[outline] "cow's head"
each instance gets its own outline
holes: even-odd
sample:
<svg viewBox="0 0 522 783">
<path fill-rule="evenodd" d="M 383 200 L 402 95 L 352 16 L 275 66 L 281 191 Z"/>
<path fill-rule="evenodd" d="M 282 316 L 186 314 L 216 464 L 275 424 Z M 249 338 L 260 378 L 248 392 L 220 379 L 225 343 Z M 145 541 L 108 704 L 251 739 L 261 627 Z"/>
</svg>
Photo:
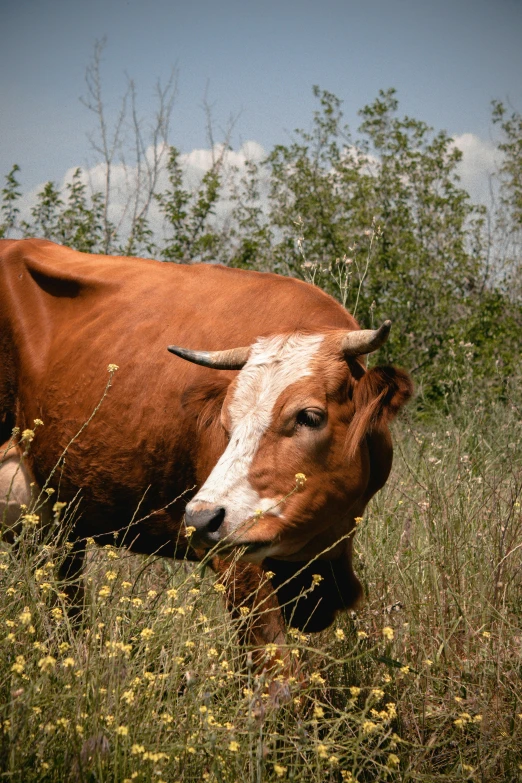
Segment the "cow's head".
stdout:
<svg viewBox="0 0 522 783">
<path fill-rule="evenodd" d="M 195 528 L 193 543 L 199 547 L 225 549 L 244 546 L 243 559 L 259 563 L 267 557 L 293 561 L 308 561 L 322 552 L 325 559 L 337 559 L 348 543 L 335 544 L 350 534 L 370 497 L 385 483 L 391 467 L 392 449 L 387 424 L 412 394 L 411 380 L 404 371 L 391 367 L 377 367 L 367 371 L 361 357 L 385 343 L 392 323 L 386 322 L 377 330 L 280 335 L 262 338 L 249 347 L 217 352 L 196 352 L 170 345 L 169 350 L 184 359 L 212 368 L 241 370 L 229 386 L 221 411 L 221 422 L 228 436 L 228 445 L 204 483 L 186 508 L 186 525 Z"/>
</svg>

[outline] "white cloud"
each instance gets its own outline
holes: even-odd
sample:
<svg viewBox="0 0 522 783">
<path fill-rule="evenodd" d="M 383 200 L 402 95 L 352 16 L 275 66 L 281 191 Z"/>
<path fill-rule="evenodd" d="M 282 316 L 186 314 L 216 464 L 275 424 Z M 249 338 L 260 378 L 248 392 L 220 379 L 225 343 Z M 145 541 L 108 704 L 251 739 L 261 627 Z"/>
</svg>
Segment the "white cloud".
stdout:
<svg viewBox="0 0 522 783">
<path fill-rule="evenodd" d="M 244 173 L 247 162 L 259 163 L 266 155 L 264 148 L 256 141 L 248 140 L 237 150 L 226 149 L 221 145 L 216 145 L 213 149 L 199 148 L 180 155 L 179 160 L 184 173 L 184 187 L 191 192 L 198 187 L 204 174 L 210 169 L 214 161 L 223 155 L 224 175 L 221 196 L 217 205 L 214 221 L 222 226 L 231 212 L 231 194 L 234 181 Z M 472 201 L 491 205 L 491 177 L 502 158 L 502 154 L 492 142 L 486 141 L 471 133 L 465 133 L 455 137 L 452 143 L 462 151 L 463 157 L 457 168 L 461 186 L 470 194 Z M 134 191 L 140 175 L 143 183 L 146 177 L 143 171 L 139 174 L 136 166 L 117 163 L 111 168 L 111 203 L 110 218 L 119 228 L 123 236 L 128 227 L 133 210 L 129 197 Z M 90 190 L 104 192 L 106 172 L 104 164 L 98 164 L 82 171 L 82 180 Z M 156 236 L 161 239 L 165 233 L 164 221 L 157 202 L 153 199 L 148 212 L 149 223 Z M 30 212 L 37 202 L 37 195 L 42 189 L 43 183 L 22 196 L 20 202 L 21 218 L 30 221 Z M 156 154 L 163 156 L 163 165 L 156 184 L 156 192 L 164 192 L 169 186 L 165 164 L 168 150 L 168 146 L 156 148 Z M 75 167 L 65 173 L 59 187 L 66 199 L 66 186 L 72 182 Z M 261 186 L 261 199 L 266 199 L 269 174 L 265 174 Z M 152 163 L 155 148 L 149 147 L 146 152 L 146 158 Z M 377 159 L 371 159 L 368 166 L 371 172 L 378 164 Z"/>
<path fill-rule="evenodd" d="M 252 140 L 244 142 L 238 150 L 227 149 L 221 144 L 215 145 L 213 149 L 196 149 L 180 155 L 179 162 L 183 171 L 183 187 L 192 192 L 198 188 L 204 175 L 221 156 L 223 159 L 223 180 L 220 198 L 217 204 L 214 219 L 216 223 L 221 224 L 227 219 L 231 208 L 231 189 L 235 179 L 242 176 L 248 162 L 258 162 L 266 156 L 265 150 L 258 142 Z M 141 182 L 143 196 L 141 202 L 147 190 L 147 171 L 144 165 L 139 172 L 137 165 L 129 165 L 119 162 L 111 166 L 110 185 L 111 189 L 109 218 L 119 228 L 119 234 L 124 236 L 128 228 L 134 209 L 133 194 L 136 193 L 137 183 Z M 105 192 L 106 182 L 106 164 L 99 163 L 82 171 L 81 182 L 87 186 L 87 194 L 94 192 Z M 31 222 L 31 210 L 37 204 L 38 194 L 45 185 L 42 183 L 23 195 L 18 205 L 21 219 Z M 157 202 L 153 198 L 148 211 L 149 224 L 157 238 L 163 237 L 165 231 L 164 219 Z M 163 192 L 169 187 L 168 176 L 165 166 L 168 153 L 168 146 L 156 148 L 156 155 L 161 157 L 162 161 L 155 187 L 156 194 Z M 67 186 L 72 183 L 76 166 L 66 171 L 59 185 L 63 200 L 67 199 Z M 146 152 L 146 160 L 152 165 L 155 151 L 153 147 L 149 147 Z"/>
<path fill-rule="evenodd" d="M 461 180 L 461 186 L 470 194 L 472 201 L 491 206 L 491 195 L 493 184 L 491 179 L 502 158 L 502 153 L 492 142 L 486 141 L 471 133 L 465 133 L 454 137 L 453 144 L 462 151 L 463 157 L 456 170 Z"/>
</svg>

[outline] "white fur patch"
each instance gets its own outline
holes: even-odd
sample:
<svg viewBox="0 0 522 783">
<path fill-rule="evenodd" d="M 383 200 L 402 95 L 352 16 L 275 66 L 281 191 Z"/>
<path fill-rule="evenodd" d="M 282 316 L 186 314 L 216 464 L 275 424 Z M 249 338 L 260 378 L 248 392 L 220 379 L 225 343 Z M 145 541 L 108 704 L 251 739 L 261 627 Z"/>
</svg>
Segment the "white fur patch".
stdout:
<svg viewBox="0 0 522 783">
<path fill-rule="evenodd" d="M 235 390 L 228 411 L 231 423 L 230 442 L 205 483 L 187 507 L 197 508 L 198 501 L 223 506 L 226 510 L 226 529 L 230 534 L 259 510 L 282 516 L 282 509 L 278 507 L 278 498 L 261 498 L 250 484 L 248 478 L 249 472 L 263 435 L 270 425 L 275 403 L 282 392 L 291 384 L 311 374 L 311 363 L 320 350 L 325 335 L 297 335 L 289 337 L 278 336 L 259 339 L 252 347 L 249 359 L 237 378 Z"/>
</svg>

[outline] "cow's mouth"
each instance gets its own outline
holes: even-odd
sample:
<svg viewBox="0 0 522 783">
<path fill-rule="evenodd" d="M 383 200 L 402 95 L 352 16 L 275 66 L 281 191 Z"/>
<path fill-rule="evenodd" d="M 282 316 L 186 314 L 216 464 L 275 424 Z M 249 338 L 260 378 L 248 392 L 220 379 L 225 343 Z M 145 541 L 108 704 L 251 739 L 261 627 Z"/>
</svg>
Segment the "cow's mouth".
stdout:
<svg viewBox="0 0 522 783">
<path fill-rule="evenodd" d="M 273 541 L 265 541 L 243 542 L 240 541 L 228 542 L 225 539 L 222 543 L 218 542 L 211 547 L 213 553 L 219 556 L 228 557 L 239 554 L 241 558 L 257 554 L 261 550 L 269 548 L 273 545 Z"/>
<path fill-rule="evenodd" d="M 235 542 L 228 544 L 224 543 L 222 548 L 230 551 L 237 550 L 245 550 L 245 553 L 254 553 L 264 548 L 270 547 L 273 542 L 269 541 L 257 541 L 253 542 Z"/>
</svg>

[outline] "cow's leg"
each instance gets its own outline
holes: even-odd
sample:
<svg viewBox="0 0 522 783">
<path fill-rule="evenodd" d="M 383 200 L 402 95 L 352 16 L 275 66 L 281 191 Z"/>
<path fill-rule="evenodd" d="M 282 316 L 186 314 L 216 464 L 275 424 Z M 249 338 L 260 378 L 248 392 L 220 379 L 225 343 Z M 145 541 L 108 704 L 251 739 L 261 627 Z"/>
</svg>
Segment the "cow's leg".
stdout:
<svg viewBox="0 0 522 783">
<path fill-rule="evenodd" d="M 59 566 L 57 575 L 60 581 L 64 582 L 64 589 L 69 603 L 68 614 L 71 620 L 79 621 L 82 616 L 84 605 L 84 586 L 82 574 L 85 556 L 85 541 L 80 539 L 73 542 L 66 542 L 67 554 Z"/>
<path fill-rule="evenodd" d="M 270 686 L 271 701 L 276 704 L 289 697 L 288 679 L 296 675 L 296 665 L 290 656 L 285 644 L 285 625 L 282 613 L 271 583 L 263 569 L 253 564 L 238 562 L 231 564 L 218 558 L 213 558 L 212 567 L 226 588 L 226 601 L 228 609 L 238 624 L 241 643 L 250 649 L 254 666 L 259 671 L 267 671 L 278 677 Z"/>
</svg>

